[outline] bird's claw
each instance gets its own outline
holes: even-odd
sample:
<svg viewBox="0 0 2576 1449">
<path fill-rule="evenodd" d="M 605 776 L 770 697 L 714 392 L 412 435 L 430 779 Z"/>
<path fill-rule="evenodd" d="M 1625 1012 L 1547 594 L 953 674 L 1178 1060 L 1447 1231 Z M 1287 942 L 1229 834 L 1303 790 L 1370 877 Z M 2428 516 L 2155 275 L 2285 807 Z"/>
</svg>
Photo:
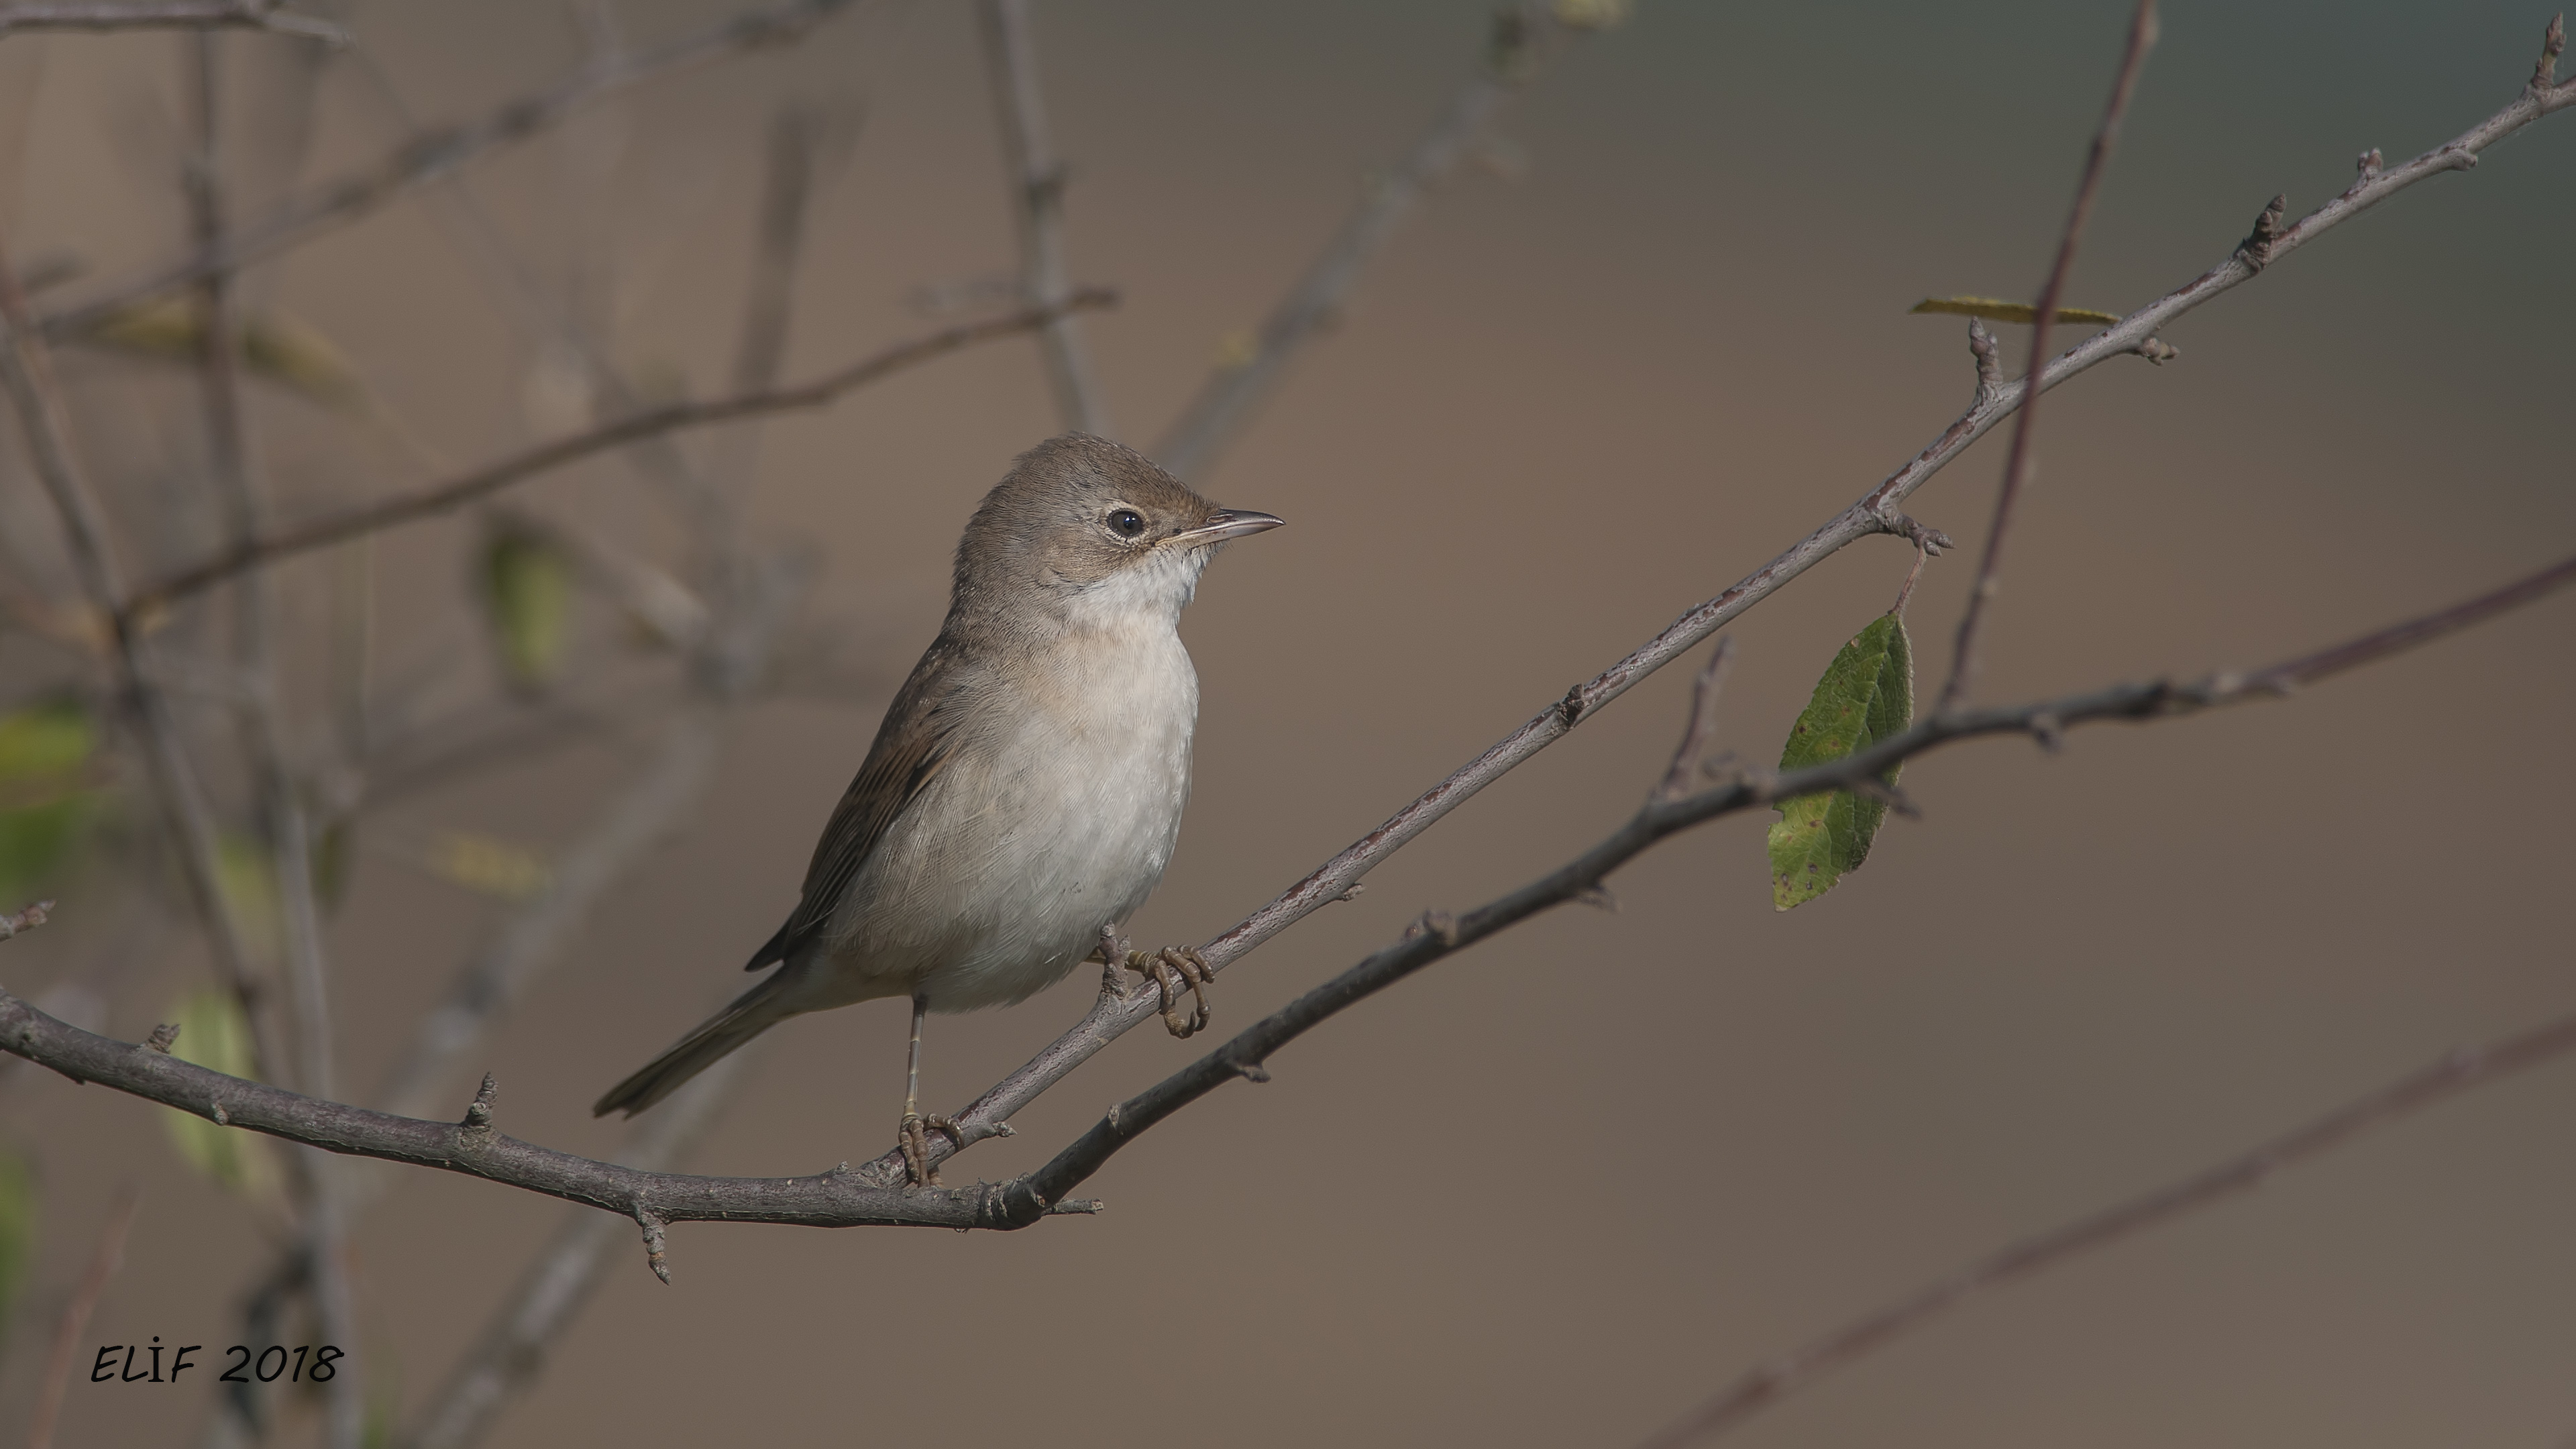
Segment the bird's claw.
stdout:
<svg viewBox="0 0 2576 1449">
<path fill-rule="evenodd" d="M 1211 1013 L 1204 989 L 1214 975 L 1196 949 L 1184 946 L 1164 948 L 1156 953 L 1128 952 L 1124 968 L 1152 978 L 1160 991 L 1160 1015 L 1173 1038 L 1186 1038 L 1207 1027 Z M 1192 998 L 1191 1009 L 1185 1017 L 1179 1008 L 1178 993 L 1181 986 L 1186 986 Z"/>
<path fill-rule="evenodd" d="M 925 1116 L 909 1111 L 903 1118 L 899 1130 L 899 1143 L 909 1183 L 913 1186 L 942 1186 L 936 1164 L 930 1158 L 927 1143 L 929 1132 L 935 1131 L 948 1136 L 954 1145 L 961 1149 L 966 1145 L 963 1132 L 952 1119 L 938 1115 Z"/>
</svg>

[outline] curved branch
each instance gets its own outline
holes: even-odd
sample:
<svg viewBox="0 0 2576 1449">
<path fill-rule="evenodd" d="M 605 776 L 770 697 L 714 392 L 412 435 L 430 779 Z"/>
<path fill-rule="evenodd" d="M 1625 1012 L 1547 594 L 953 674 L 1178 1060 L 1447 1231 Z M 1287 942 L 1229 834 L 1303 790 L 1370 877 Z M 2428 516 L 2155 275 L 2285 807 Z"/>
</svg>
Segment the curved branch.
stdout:
<svg viewBox="0 0 2576 1449">
<path fill-rule="evenodd" d="M 656 1223 L 721 1220 L 829 1227 L 880 1226 L 1016 1229 L 1052 1213 L 1096 1212 L 1097 1203 L 1044 1203 L 994 1185 L 896 1190 L 866 1185 L 847 1165 L 809 1177 L 721 1178 L 637 1170 L 532 1145 L 503 1135 L 488 1125 L 488 1095 L 464 1123 L 431 1122 L 317 1099 L 209 1070 L 141 1044 L 123 1043 L 69 1026 L 0 989 L 0 1047 L 82 1083 L 94 1082 L 226 1125 L 241 1127 L 339 1154 L 370 1157 L 469 1175 Z"/>
<path fill-rule="evenodd" d="M 93 0 L 29 0 L 0 8 L 0 37 L 14 31 L 75 31 L 96 33 L 135 30 L 246 28 L 304 37 L 337 46 L 349 43 L 347 32 L 326 20 L 279 10 L 275 0 L 163 0 L 159 3 L 97 3 Z"/>
<path fill-rule="evenodd" d="M 452 509 L 538 475 L 637 441 L 683 429 L 826 405 L 850 391 L 974 344 L 1042 328 L 1065 313 L 1115 305 L 1115 292 L 1089 287 L 1052 306 L 1033 306 L 995 318 L 962 325 L 897 344 L 817 380 L 796 386 L 760 389 L 710 401 L 671 404 L 635 413 L 589 430 L 550 441 L 436 484 L 244 542 L 177 571 L 136 591 L 123 608 L 128 617 L 159 608 L 250 569 Z"/>
<path fill-rule="evenodd" d="M 1833 519 L 1758 570 L 1694 608 L 1603 673 L 1580 685 L 1201 950 L 1211 969 L 1222 970 L 1321 906 L 1346 898 L 1373 868 L 1461 803 L 1564 736 L 1573 726 L 1833 553 L 1871 534 L 1893 534 L 1944 548 L 1949 540 L 1903 515 L 1901 503 L 2019 406 L 2029 383 L 2025 380 L 1980 387 L 1970 408 L 1917 456 Z M 2474 166 L 2477 154 L 2541 118 L 2576 103 L 2576 79 L 2550 86 L 2537 81 L 2516 100 L 2449 143 L 2393 170 L 2368 169 L 2344 194 L 2277 236 L 2264 256 L 2266 263 L 2430 176 Z M 1067 1032 L 954 1116 L 965 1145 L 980 1140 L 1121 1034 L 1157 1015 L 1150 992 L 1136 999 L 1105 996 Z M 2242 248 L 2227 261 L 2055 359 L 2041 375 L 2043 391 L 2116 356 L 2149 351 L 2160 327 L 2253 277 L 2264 263 L 2248 263 Z M 901 1156 L 888 1152 L 862 1169 L 886 1183 L 903 1179 Z M 934 1164 L 963 1149 L 945 1136 L 933 1136 L 928 1147 Z"/>
</svg>

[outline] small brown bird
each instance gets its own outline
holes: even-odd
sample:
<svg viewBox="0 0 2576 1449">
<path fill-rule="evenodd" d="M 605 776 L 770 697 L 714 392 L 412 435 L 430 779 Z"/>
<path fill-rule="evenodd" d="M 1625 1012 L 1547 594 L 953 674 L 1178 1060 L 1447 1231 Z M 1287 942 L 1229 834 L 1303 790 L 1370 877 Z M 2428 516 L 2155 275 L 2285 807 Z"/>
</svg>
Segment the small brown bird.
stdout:
<svg viewBox="0 0 2576 1449">
<path fill-rule="evenodd" d="M 956 1130 L 917 1111 L 922 1016 L 1016 1003 L 1066 976 L 1143 904 L 1166 871 L 1188 794 L 1198 681 L 1176 626 L 1206 564 L 1224 542 L 1281 525 L 1271 514 L 1215 507 L 1138 452 L 1096 437 L 1068 434 L 1025 452 L 972 516 L 957 551 L 952 602 L 941 630 L 892 702 L 865 760 L 822 833 L 793 912 L 744 969 L 781 968 L 598 1100 L 593 1115 L 641 1112 L 762 1031 L 793 1015 L 906 994 L 914 1005 L 902 1140 L 915 1182 L 928 1180 L 925 1130 Z M 1157 980 L 1167 1026 L 1182 1036 L 1206 1024 L 1206 966 L 1186 947 L 1121 962 Z M 1195 995 L 1195 1014 L 1183 1018 L 1176 997 L 1184 987 Z"/>
</svg>

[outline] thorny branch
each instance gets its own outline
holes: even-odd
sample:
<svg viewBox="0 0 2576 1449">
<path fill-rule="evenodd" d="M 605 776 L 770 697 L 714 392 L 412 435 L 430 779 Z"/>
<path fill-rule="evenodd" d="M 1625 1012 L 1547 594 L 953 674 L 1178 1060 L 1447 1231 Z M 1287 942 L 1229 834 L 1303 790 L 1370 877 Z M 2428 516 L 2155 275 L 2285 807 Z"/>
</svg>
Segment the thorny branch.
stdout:
<svg viewBox="0 0 2576 1449">
<path fill-rule="evenodd" d="M 1269 904 L 1199 949 L 1210 968 L 1220 971 L 1318 908 L 1342 899 L 1377 865 L 1461 803 L 1567 734 L 1575 725 L 1827 557 L 1872 534 L 1894 534 L 1936 553 L 1950 541 L 1900 511 L 1906 499 L 2022 404 L 2031 380 L 1988 381 L 1982 372 L 1971 406 L 1922 452 L 1826 524 L 1756 571 L 1693 609 L 1609 669 L 1580 685 L 1318 868 Z M 2493 115 L 2454 139 L 2396 168 L 2368 167 L 2344 193 L 2273 237 L 2264 260 L 2282 256 L 2430 176 L 2474 167 L 2478 154 L 2547 115 L 2576 104 L 2576 80 L 2533 86 Z M 1115 1038 L 1156 1015 L 1151 1000 L 1104 995 L 1079 1022 L 953 1117 L 966 1144 L 981 1140 Z M 2038 375 L 2041 389 L 2052 388 L 2113 357 L 2157 354 L 2160 329 L 2256 275 L 2261 267 L 2239 250 L 2192 282 L 2167 294 L 2058 357 Z M 889 1151 L 863 1168 L 884 1182 L 902 1180 L 901 1156 Z M 935 1135 L 928 1147 L 934 1165 L 963 1148 Z"/>
<path fill-rule="evenodd" d="M 2026 376 L 2035 374 L 2048 354 L 2046 346 L 2073 263 L 2141 69 L 2156 40 L 2158 25 L 2154 0 L 2139 0 L 2133 16 L 2122 60 L 2104 114 L 2091 143 L 2085 167 L 2051 269 L 2035 306 Z M 1977 670 L 1979 633 L 1985 609 L 1997 589 L 2000 561 L 2016 504 L 2030 469 L 2030 444 L 2039 400 L 2027 398 L 2017 417 L 1983 556 L 1958 629 L 1951 672 L 1934 709 L 1943 713 L 1962 702 Z"/>
<path fill-rule="evenodd" d="M 1279 379 L 1301 345 L 1332 324 L 1369 262 L 1387 245 L 1412 207 L 1453 172 L 1508 100 L 1535 77 L 1547 59 L 1600 22 L 1567 20 L 1564 14 L 1592 14 L 1576 7 L 1524 4 L 1497 12 L 1483 62 L 1405 159 L 1370 185 L 1356 209 L 1255 335 L 1248 354 L 1223 356 L 1152 453 L 1165 467 L 1181 477 L 1199 479 Z"/>
<path fill-rule="evenodd" d="M 1672 1449 L 1727 1432 L 1788 1395 L 1912 1332 L 1977 1293 L 2032 1275 L 2262 1186 L 2282 1170 L 2457 1095 L 2576 1051 L 2576 1017 L 2565 1017 L 2515 1036 L 2450 1052 L 2431 1065 L 2232 1158 L 2108 1208 L 2008 1245 L 1906 1296 L 1750 1370 L 1686 1416 L 1645 1441 L 1639 1449 Z"/>
<path fill-rule="evenodd" d="M 528 139 L 585 105 L 626 88 L 719 57 L 763 46 L 791 43 L 858 0 L 790 0 L 747 12 L 649 51 L 595 58 L 555 85 L 505 104 L 478 121 L 413 135 L 372 167 L 314 186 L 282 202 L 265 217 L 150 274 L 42 319 L 46 336 L 56 339 L 85 332 L 133 303 L 223 270 L 235 270 L 329 229 L 362 218 L 422 182 L 447 174 L 493 148 Z"/>
<path fill-rule="evenodd" d="M 1938 715 L 1842 760 L 1792 772 L 1748 776 L 1678 799 L 1656 792 L 1624 826 L 1558 870 L 1463 915 L 1428 912 L 1403 938 L 1269 1016 L 1146 1091 L 1121 1103 L 1041 1168 L 1004 1183 L 963 1188 L 882 1186 L 846 1165 L 806 1178 L 715 1178 L 640 1171 L 542 1148 L 499 1135 L 486 1111 L 460 1124 L 428 1122 L 311 1098 L 219 1073 L 67 1025 L 0 990 L 0 1047 L 79 1081 L 93 1081 L 211 1119 L 328 1150 L 469 1174 L 618 1213 L 643 1225 L 660 1273 L 660 1228 L 675 1221 L 718 1220 L 829 1226 L 930 1226 L 1016 1230 L 1051 1214 L 1098 1210 L 1067 1196 L 1134 1138 L 1230 1080 L 1267 1081 L 1267 1058 L 1323 1021 L 1448 956 L 1550 909 L 1595 893 L 1609 874 L 1665 839 L 1711 820 L 1799 796 L 1855 787 L 1901 761 L 1959 740 L 1999 734 L 2050 736 L 2089 722 L 2164 720 L 2223 706 L 2285 697 L 2299 687 L 2430 642 L 2576 582 L 2576 556 L 2476 598 L 2252 673 L 2221 674 L 2188 686 L 2165 681 L 2121 686 L 2014 707 Z"/>
<path fill-rule="evenodd" d="M 905 341 L 814 381 L 709 400 L 662 405 L 535 446 L 509 457 L 394 497 L 287 528 L 218 552 L 138 590 L 122 609 L 127 615 L 142 615 L 252 568 L 446 511 L 543 473 L 633 442 L 677 430 L 826 405 L 848 392 L 970 345 L 1038 329 L 1065 312 L 1115 305 L 1115 292 L 1087 287 L 1053 307 L 1032 307 Z"/>
</svg>

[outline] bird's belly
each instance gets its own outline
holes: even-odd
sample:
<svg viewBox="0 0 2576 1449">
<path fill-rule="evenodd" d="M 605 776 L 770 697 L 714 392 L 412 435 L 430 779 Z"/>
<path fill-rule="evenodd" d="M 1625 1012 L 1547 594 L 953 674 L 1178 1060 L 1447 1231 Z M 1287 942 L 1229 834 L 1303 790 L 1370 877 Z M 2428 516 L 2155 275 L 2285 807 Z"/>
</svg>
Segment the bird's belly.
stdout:
<svg viewBox="0 0 2576 1449">
<path fill-rule="evenodd" d="M 1094 948 L 1102 925 L 1127 918 L 1157 886 L 1170 860 L 1188 793 L 1196 680 L 1173 638 L 1180 676 L 1151 656 L 1116 687 L 1096 692 L 1074 691 L 1018 714 L 1018 725 L 960 748 L 896 824 L 853 886 L 833 954 L 873 979 L 899 975 L 937 1011 L 964 1011 L 1016 1002 L 1063 978 Z"/>
</svg>

